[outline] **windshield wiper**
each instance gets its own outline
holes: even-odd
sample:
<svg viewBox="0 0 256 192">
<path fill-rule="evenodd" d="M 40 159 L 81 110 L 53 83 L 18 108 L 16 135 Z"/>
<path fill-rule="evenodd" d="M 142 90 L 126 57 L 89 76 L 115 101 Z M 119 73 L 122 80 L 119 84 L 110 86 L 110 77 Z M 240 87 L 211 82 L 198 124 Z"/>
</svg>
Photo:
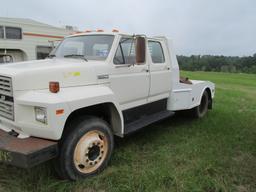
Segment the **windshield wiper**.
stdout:
<svg viewBox="0 0 256 192">
<path fill-rule="evenodd" d="M 76 57 L 84 59 L 85 61 L 89 61 L 88 60 L 84 55 L 75 54 L 71 54 L 69 55 L 65 55 L 63 56 L 67 58 L 68 57 Z"/>
</svg>

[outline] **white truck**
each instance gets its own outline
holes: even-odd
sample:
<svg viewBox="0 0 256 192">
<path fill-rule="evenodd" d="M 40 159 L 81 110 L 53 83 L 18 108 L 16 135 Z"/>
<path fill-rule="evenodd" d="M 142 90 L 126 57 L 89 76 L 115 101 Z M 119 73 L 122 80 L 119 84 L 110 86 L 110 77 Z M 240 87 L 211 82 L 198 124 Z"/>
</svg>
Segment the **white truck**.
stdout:
<svg viewBox="0 0 256 192">
<path fill-rule="evenodd" d="M 187 110 L 195 117 L 201 118 L 211 109 L 215 91 L 215 87 L 213 83 L 206 81 L 197 81 L 180 78 L 178 64 L 170 41 L 164 37 L 147 37 L 143 35 L 134 35 L 124 34 L 116 31 L 110 32 L 97 31 L 76 34 L 66 37 L 50 55 L 49 59 L 0 65 L 0 160 L 6 163 L 25 168 L 33 166 L 54 158 L 56 169 L 61 178 L 74 180 L 96 174 L 105 168 L 111 156 L 114 145 L 114 136 L 123 137 L 150 124 L 168 117 L 179 111 Z"/>
</svg>

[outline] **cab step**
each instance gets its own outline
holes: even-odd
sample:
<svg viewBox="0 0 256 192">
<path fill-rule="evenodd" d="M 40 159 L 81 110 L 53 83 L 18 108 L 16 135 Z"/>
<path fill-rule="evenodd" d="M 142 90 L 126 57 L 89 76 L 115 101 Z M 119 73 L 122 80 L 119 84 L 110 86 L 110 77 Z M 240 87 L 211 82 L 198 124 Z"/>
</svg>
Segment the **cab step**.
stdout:
<svg viewBox="0 0 256 192">
<path fill-rule="evenodd" d="M 167 118 L 175 114 L 174 113 L 174 112 L 166 110 L 167 111 L 162 111 L 157 113 L 145 116 L 144 116 L 137 120 L 132 122 L 125 125 L 124 129 L 124 133 L 125 135 L 130 134 L 141 129 L 142 128 L 147 126 L 153 123 Z"/>
</svg>

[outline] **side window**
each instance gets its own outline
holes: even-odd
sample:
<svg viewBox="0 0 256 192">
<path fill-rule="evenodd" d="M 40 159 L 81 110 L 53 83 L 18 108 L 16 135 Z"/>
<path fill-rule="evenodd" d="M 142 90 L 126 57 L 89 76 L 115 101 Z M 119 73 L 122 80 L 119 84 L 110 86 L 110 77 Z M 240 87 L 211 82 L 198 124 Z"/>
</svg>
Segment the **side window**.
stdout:
<svg viewBox="0 0 256 192">
<path fill-rule="evenodd" d="M 21 28 L 13 27 L 5 27 L 6 35 L 6 39 L 22 39 L 22 32 Z"/>
<path fill-rule="evenodd" d="M 164 63 L 165 61 L 165 59 L 162 47 L 160 42 L 154 41 L 149 41 L 148 44 L 150 53 L 152 60 L 153 63 Z"/>
<path fill-rule="evenodd" d="M 136 40 L 132 38 L 122 38 L 119 43 L 119 45 L 114 58 L 114 64 L 135 64 L 136 62 L 135 44 Z"/>
<path fill-rule="evenodd" d="M 2 26 L 0 26 L 0 39 L 3 39 L 4 37 L 4 27 Z"/>
</svg>

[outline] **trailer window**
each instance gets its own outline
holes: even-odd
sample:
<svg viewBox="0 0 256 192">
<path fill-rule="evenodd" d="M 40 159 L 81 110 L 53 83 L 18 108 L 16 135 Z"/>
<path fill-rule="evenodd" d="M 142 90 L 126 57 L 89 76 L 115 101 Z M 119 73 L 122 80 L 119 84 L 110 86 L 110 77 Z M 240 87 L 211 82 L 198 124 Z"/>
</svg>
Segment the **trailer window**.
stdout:
<svg viewBox="0 0 256 192">
<path fill-rule="evenodd" d="M 5 27 L 6 37 L 6 39 L 22 39 L 22 32 L 21 28 L 13 27 Z"/>
<path fill-rule="evenodd" d="M 52 47 L 46 46 L 38 46 L 36 47 L 37 59 L 45 59 L 47 56 L 48 58 L 48 56 L 52 50 Z"/>
<path fill-rule="evenodd" d="M 0 38 L 3 39 L 4 37 L 4 30 L 3 26 L 0 26 Z"/>
<path fill-rule="evenodd" d="M 124 37 L 120 40 L 119 45 L 114 58 L 114 64 L 135 64 L 136 62 L 135 44 L 135 42 L 136 42 L 134 38 L 124 38 Z"/>
<path fill-rule="evenodd" d="M 160 42 L 154 41 L 149 41 L 148 44 L 149 49 L 153 64 L 154 63 L 165 63 L 165 60 L 163 50 Z"/>
</svg>

